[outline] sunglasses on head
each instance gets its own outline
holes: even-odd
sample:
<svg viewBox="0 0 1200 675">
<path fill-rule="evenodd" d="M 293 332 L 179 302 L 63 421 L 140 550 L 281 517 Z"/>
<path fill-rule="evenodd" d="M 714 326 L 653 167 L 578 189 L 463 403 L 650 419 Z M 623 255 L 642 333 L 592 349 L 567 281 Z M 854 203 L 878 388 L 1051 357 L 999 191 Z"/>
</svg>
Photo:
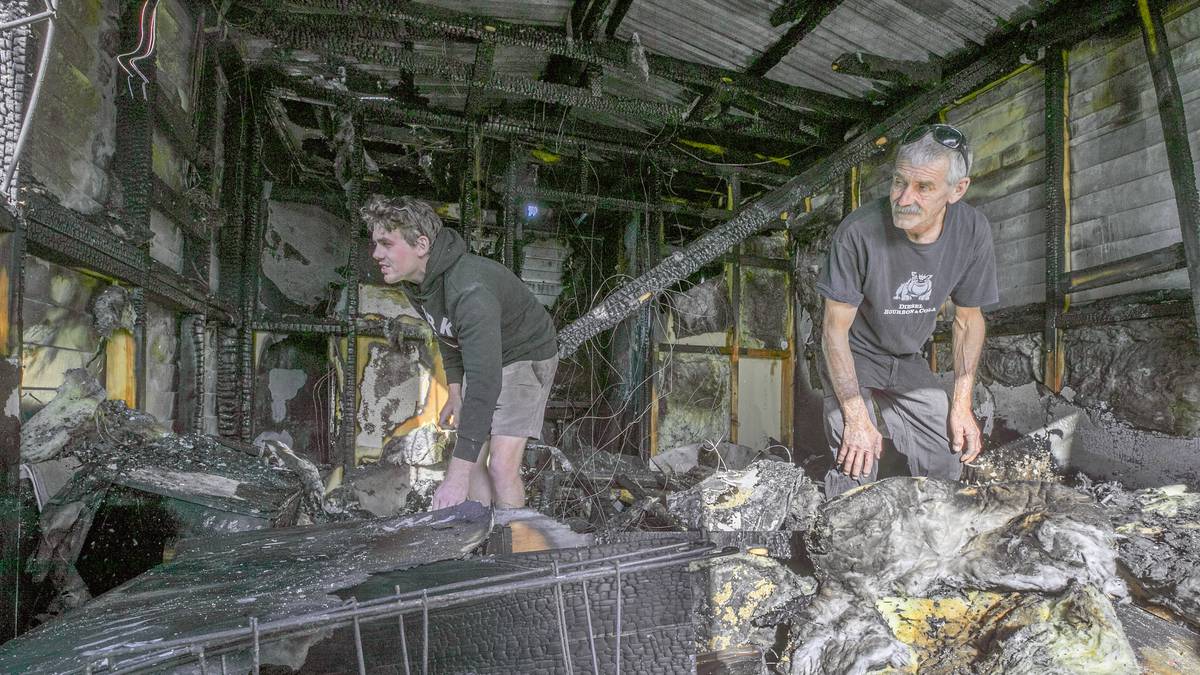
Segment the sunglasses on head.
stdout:
<svg viewBox="0 0 1200 675">
<path fill-rule="evenodd" d="M 901 146 L 916 142 L 929 133 L 934 140 L 948 149 L 957 150 L 961 155 L 968 170 L 970 166 L 970 160 L 968 155 L 966 139 L 962 132 L 952 126 L 944 124 L 928 124 L 917 126 L 908 131 L 901 140 Z"/>
</svg>

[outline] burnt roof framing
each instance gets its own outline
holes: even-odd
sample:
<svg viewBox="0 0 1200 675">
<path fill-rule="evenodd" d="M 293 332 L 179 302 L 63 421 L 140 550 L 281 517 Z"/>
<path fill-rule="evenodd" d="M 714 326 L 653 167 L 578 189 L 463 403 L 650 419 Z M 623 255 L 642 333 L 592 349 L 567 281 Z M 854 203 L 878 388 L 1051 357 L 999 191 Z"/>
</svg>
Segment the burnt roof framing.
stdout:
<svg viewBox="0 0 1200 675">
<path fill-rule="evenodd" d="M 522 47 L 547 54 L 564 56 L 593 65 L 633 73 L 630 55 L 636 50 L 632 43 L 614 38 L 603 42 L 575 40 L 560 29 L 517 24 L 436 7 L 412 3 L 384 8 L 367 0 L 295 0 L 288 2 L 241 0 L 240 6 L 260 14 L 271 13 L 269 20 L 248 23 L 261 25 L 282 20 L 304 23 L 326 35 L 339 35 L 351 40 L 368 41 L 374 38 L 361 32 L 368 18 L 392 24 L 392 41 L 400 42 L 422 37 L 455 41 L 483 42 Z M 747 74 L 740 71 L 702 64 L 646 52 L 650 74 L 682 84 L 693 84 L 708 87 L 719 81 L 734 92 L 776 99 L 834 117 L 861 119 L 871 116 L 871 105 L 864 102 Z M 330 16 L 350 20 L 345 27 L 329 25 Z"/>
<path fill-rule="evenodd" d="M 382 39 L 372 35 L 359 39 L 336 33 L 323 33 L 313 27 L 264 27 L 260 35 L 275 42 L 280 48 L 265 51 L 249 61 L 252 65 L 285 67 L 293 63 L 311 66 L 311 60 L 297 57 L 296 50 L 314 52 L 330 56 L 351 56 L 360 64 L 343 62 L 347 65 L 379 65 L 469 84 L 471 92 L 488 91 L 551 104 L 559 104 L 613 115 L 634 117 L 655 123 L 741 135 L 775 141 L 791 139 L 799 135 L 808 143 L 823 145 L 831 143 L 831 133 L 825 128 L 799 119 L 795 125 L 786 125 L 760 118 L 726 119 L 725 123 L 709 120 L 689 119 L 689 106 L 596 94 L 589 89 L 492 72 L 476 72 L 474 65 L 447 58 L 425 56 L 372 41 Z"/>
<path fill-rule="evenodd" d="M 493 115 L 480 120 L 480 133 L 486 137 L 504 140 L 535 140 L 546 143 L 556 150 L 586 148 L 598 151 L 645 158 L 661 167 L 721 176 L 739 174 L 748 182 L 771 186 L 782 184 L 790 176 L 770 171 L 699 160 L 667 144 L 659 146 L 629 144 L 627 132 L 572 120 L 571 131 L 535 120 L 514 115 Z M 376 96 L 359 95 L 292 81 L 286 86 L 273 87 L 270 92 L 274 98 L 284 98 L 332 108 L 352 101 L 370 121 L 384 124 L 425 126 L 457 133 L 465 133 L 471 120 L 458 112 L 400 106 Z"/>
</svg>

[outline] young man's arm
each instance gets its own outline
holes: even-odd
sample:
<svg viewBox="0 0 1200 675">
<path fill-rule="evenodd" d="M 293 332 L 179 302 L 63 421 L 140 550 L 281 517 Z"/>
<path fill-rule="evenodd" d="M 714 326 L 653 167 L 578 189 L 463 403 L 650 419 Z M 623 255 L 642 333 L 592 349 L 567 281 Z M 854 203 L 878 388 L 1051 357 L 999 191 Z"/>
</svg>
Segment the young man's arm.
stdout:
<svg viewBox="0 0 1200 675">
<path fill-rule="evenodd" d="M 948 422 L 953 451 L 963 453 L 960 459 L 964 464 L 973 461 L 982 451 L 981 433 L 973 411 L 972 399 L 975 375 L 985 342 L 986 328 L 985 318 L 980 307 L 956 307 L 953 328 L 953 360 L 955 377 Z"/>
<path fill-rule="evenodd" d="M 453 322 L 461 353 L 462 371 L 466 381 L 471 383 L 461 404 L 461 418 L 456 420 L 457 436 L 455 448 L 442 484 L 435 492 L 432 505 L 433 510 L 456 505 L 465 500 L 469 486 L 469 474 L 490 431 L 494 412 L 501 388 L 502 362 L 499 302 L 490 292 L 475 284 L 461 293 L 453 310 Z"/>
<path fill-rule="evenodd" d="M 871 420 L 859 386 L 849 342 L 849 331 L 857 313 L 857 306 L 825 298 L 824 305 L 822 347 L 833 389 L 843 415 L 843 432 L 841 445 L 837 458 L 837 467 L 853 478 L 869 475 L 872 467 L 882 453 L 882 437 Z"/>
</svg>

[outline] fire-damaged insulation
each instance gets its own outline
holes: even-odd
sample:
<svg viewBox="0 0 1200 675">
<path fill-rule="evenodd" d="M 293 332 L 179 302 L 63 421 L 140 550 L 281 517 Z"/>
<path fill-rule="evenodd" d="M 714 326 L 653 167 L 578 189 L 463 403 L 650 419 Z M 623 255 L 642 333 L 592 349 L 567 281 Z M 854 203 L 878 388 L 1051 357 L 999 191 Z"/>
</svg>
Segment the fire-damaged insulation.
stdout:
<svg viewBox="0 0 1200 675">
<path fill-rule="evenodd" d="M 1116 535 L 1103 511 L 1093 500 L 1063 485 L 1025 481 L 968 488 L 939 480 L 894 478 L 862 487 L 824 505 L 808 538 L 808 548 L 820 586 L 815 600 L 796 609 L 789 640 L 788 673 L 864 672 L 881 667 L 908 668 L 937 665 L 942 673 L 964 668 L 976 672 L 1098 672 L 1136 672 L 1134 656 L 1113 614 L 1110 598 L 1123 599 L 1128 593 L 1116 570 Z M 937 650 L 915 651 L 888 622 L 928 621 L 931 631 L 947 622 L 963 596 L 972 592 L 1026 595 L 1002 610 L 989 603 L 971 610 L 997 625 L 988 633 L 988 621 L 972 625 L 971 641 L 991 647 L 972 652 L 947 644 L 963 660 L 946 666 L 946 654 Z M 913 611 L 915 599 L 928 599 L 924 616 Z M 987 640 L 991 633 L 1009 640 Z"/>
<path fill-rule="evenodd" d="M 1084 487 L 1094 495 L 1112 521 L 1120 538 L 1118 561 L 1130 580 L 1134 593 L 1147 602 L 1168 608 L 1195 628 L 1200 629 L 1200 495 L 1181 485 L 1127 491 L 1118 483 L 1101 483 Z"/>
</svg>

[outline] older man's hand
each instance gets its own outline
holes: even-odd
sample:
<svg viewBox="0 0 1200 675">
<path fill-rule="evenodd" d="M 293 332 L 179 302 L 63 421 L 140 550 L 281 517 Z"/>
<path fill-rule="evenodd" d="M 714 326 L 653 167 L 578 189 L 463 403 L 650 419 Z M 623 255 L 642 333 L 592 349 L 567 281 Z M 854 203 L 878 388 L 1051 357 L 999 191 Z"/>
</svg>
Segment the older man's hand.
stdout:
<svg viewBox="0 0 1200 675">
<path fill-rule="evenodd" d="M 956 405 L 951 408 L 948 422 L 953 453 L 961 453 L 960 462 L 969 463 L 976 459 L 982 451 L 982 436 L 975 416 L 969 405 Z"/>
<path fill-rule="evenodd" d="M 856 416 L 846 418 L 843 427 L 843 436 L 837 459 L 837 467 L 845 474 L 854 479 L 870 476 L 872 469 L 882 455 L 882 436 L 869 418 Z"/>
</svg>

